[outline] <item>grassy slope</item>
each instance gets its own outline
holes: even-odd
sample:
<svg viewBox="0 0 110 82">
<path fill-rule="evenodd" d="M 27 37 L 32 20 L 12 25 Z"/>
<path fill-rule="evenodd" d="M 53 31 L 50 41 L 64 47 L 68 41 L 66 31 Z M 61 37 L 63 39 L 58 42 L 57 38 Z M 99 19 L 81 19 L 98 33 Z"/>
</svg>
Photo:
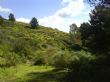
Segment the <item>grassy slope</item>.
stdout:
<svg viewBox="0 0 110 82">
<path fill-rule="evenodd" d="M 37 29 L 31 29 L 29 25 L 24 23 L 20 23 L 18 22 L 12 23 L 6 20 L 5 21 L 1 26 L 0 24 L 0 82 L 61 82 L 66 72 L 66 71 L 55 70 L 55 68 L 48 66 L 35 66 L 28 64 L 29 65 L 24 64 L 26 65 L 21 64 L 14 67 L 13 66 L 7 68 L 1 67 L 6 65 L 7 66 L 16 65 L 16 63 L 31 63 L 36 62 L 37 59 L 43 57 L 47 63 L 54 61 L 52 60 L 54 59 L 48 58 L 54 55 L 67 53 L 69 52 L 68 48 L 69 46 L 67 42 L 68 42 L 69 37 L 68 33 L 66 33 L 56 30 L 58 29 L 53 29 L 48 27 L 38 26 Z"/>
<path fill-rule="evenodd" d="M 0 82 L 64 82 L 63 79 L 64 76 L 66 72 L 66 70 L 62 71 L 58 70 L 54 70 L 56 69 L 50 66 L 36 66 L 24 65 L 20 65 L 16 67 L 4 68 L 0 68 Z"/>
<path fill-rule="evenodd" d="M 25 61 L 29 61 L 27 60 L 31 61 L 31 63 L 36 60 L 37 57 L 43 56 L 48 54 L 49 55 L 53 55 L 54 53 L 61 52 L 68 52 L 68 47 L 69 45 L 67 44 L 69 37 L 68 33 L 66 33 L 56 30 L 58 29 L 53 29 L 48 27 L 38 26 L 37 29 L 31 29 L 29 25 L 24 23 L 20 23 L 18 22 L 12 23 L 8 21 L 6 21 L 2 24 L 4 25 L 0 25 L 0 61 L 1 59 L 0 63 L 1 65 L 3 64 L 7 64 L 7 61 L 9 65 L 11 63 L 16 64 L 16 62 Z M 11 61 L 8 61 L 9 60 Z"/>
<path fill-rule="evenodd" d="M 31 29 L 29 25 L 24 23 L 20 23 L 18 22 L 12 23 L 8 21 L 5 21 L 3 25 L 0 25 L 0 77 L 0 82 L 64 82 L 62 78 L 64 77 L 67 72 L 66 70 L 63 71 L 55 70 L 55 68 L 48 66 L 33 66 L 33 64 L 43 61 L 43 65 L 45 62 L 45 65 L 52 65 L 58 67 L 58 66 L 61 67 L 65 68 L 70 62 L 71 60 L 76 62 L 76 63 L 72 65 L 77 68 L 76 69 L 77 72 L 77 69 L 83 69 L 82 67 L 87 65 L 88 66 L 89 64 L 87 62 L 95 58 L 88 53 L 89 52 L 81 51 L 76 51 L 76 52 L 70 49 L 69 35 L 70 34 L 59 31 L 56 29 L 49 28 L 47 27 L 39 26 L 35 29 Z M 17 66 L 16 67 L 2 68 L 1 67 L 8 66 L 13 66 L 13 65 L 17 65 Z M 28 63 L 28 65 L 18 65 L 18 63 Z M 76 78 L 77 77 L 75 73 L 71 73 L 73 74 L 71 75 L 75 74 Z M 40 61 L 37 60 L 41 59 L 40 60 Z"/>
</svg>

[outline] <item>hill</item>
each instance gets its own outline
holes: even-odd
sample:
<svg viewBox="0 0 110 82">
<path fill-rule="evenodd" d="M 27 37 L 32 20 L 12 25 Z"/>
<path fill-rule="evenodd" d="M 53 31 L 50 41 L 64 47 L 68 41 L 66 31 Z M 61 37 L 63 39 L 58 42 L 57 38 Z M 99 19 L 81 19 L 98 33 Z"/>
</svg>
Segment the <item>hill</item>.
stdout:
<svg viewBox="0 0 110 82">
<path fill-rule="evenodd" d="M 51 28 L 38 25 L 36 29 L 32 29 L 30 25 L 25 23 L 17 22 L 11 22 L 5 19 L 4 18 L 4 22 L 0 25 L 0 66 L 12 66 L 21 63 L 38 64 L 52 64 L 54 63 L 50 61 L 56 58 L 55 57 L 58 55 L 68 54 L 70 49 L 68 44 L 69 42 L 69 34 L 58 30 L 56 29 Z"/>
</svg>

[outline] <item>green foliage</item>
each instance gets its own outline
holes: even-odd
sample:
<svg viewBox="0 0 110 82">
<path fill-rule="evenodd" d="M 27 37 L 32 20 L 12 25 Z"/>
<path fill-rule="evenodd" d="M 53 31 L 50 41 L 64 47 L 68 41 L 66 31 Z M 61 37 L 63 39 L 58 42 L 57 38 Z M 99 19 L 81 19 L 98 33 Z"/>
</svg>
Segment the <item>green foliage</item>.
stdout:
<svg viewBox="0 0 110 82">
<path fill-rule="evenodd" d="M 4 24 L 3 23 L 3 18 L 4 17 L 0 16 L 0 25 Z"/>
<path fill-rule="evenodd" d="M 83 49 L 87 51 L 83 53 L 80 51 L 82 53 L 75 53 L 77 54 L 76 58 L 74 57 L 73 61 L 70 65 L 70 69 L 69 78 L 71 82 L 83 82 L 81 81 L 88 82 L 109 82 L 110 80 L 110 64 L 109 62 L 110 58 L 109 53 L 110 49 L 109 45 L 110 47 L 110 27 L 109 29 L 110 25 L 110 8 L 105 5 L 106 6 L 99 5 L 95 7 L 95 8 L 90 15 L 90 24 L 88 23 L 83 23 L 80 28 L 82 43 L 84 48 Z M 88 54 L 88 51 L 91 51 L 92 53 L 93 54 Z"/>
<path fill-rule="evenodd" d="M 14 14 L 10 13 L 9 16 L 9 21 L 15 22 L 14 21 L 16 20 L 14 16 Z"/>
<path fill-rule="evenodd" d="M 80 30 L 82 43 L 82 46 L 87 46 L 88 42 L 88 38 L 91 33 L 91 27 L 89 23 L 82 23 L 79 30 Z"/>
<path fill-rule="evenodd" d="M 69 69 L 70 67 L 70 71 L 67 76 L 69 81 L 72 82 L 82 82 L 80 81 L 89 82 L 106 82 L 104 81 L 108 82 L 110 80 L 109 75 L 110 77 L 110 71 L 109 67 L 103 62 L 105 61 L 103 56 L 101 57 L 93 56 L 93 54 L 91 54 L 88 52 L 80 51 L 82 52 L 78 53 L 80 52 L 76 53 L 76 57 L 74 57 L 73 62 L 71 62 Z"/>
<path fill-rule="evenodd" d="M 31 26 L 31 28 L 36 28 L 38 26 L 38 22 L 36 18 L 34 16 L 30 22 Z"/>
<path fill-rule="evenodd" d="M 65 53 L 65 49 L 67 52 L 68 50 L 69 45 L 67 44 L 68 42 L 69 35 L 66 33 L 59 31 L 55 29 L 50 28 L 41 26 L 37 26 L 38 29 L 34 29 L 26 28 L 30 26 L 29 24 L 28 24 L 17 22 L 12 23 L 12 22 L 5 19 L 4 20 L 3 24 L 0 28 L 0 57 L 1 61 L 0 62 L 1 66 L 11 66 L 16 65 L 20 63 L 25 63 L 38 65 L 39 64 L 43 64 L 52 65 L 54 59 L 52 58 L 56 55 L 54 54 L 63 50 Z M 12 62 L 13 61 L 15 62 Z"/>
<path fill-rule="evenodd" d="M 21 59 L 19 55 L 15 53 L 8 50 L 9 46 L 3 45 L 5 46 L 0 46 L 0 52 L 1 50 L 0 55 L 0 60 L 1 58 L 0 65 L 2 67 L 7 67 L 14 66 L 21 63 Z"/>
<path fill-rule="evenodd" d="M 79 29 L 76 24 L 72 24 L 71 26 L 70 24 L 70 33 L 69 31 L 70 40 L 71 44 L 76 44 L 81 45 L 81 39 L 80 41 L 81 37 L 80 34 Z"/>
<path fill-rule="evenodd" d="M 22 64 L 23 65 L 14 66 L 16 67 L 4 68 L 0 68 L 0 82 L 34 82 L 35 80 L 35 76 L 37 81 L 38 80 L 37 82 L 41 82 L 41 81 L 37 79 L 41 79 L 41 80 L 46 82 L 50 82 L 50 78 L 49 80 L 47 77 L 50 71 L 52 71 L 56 68 L 49 66 L 33 66 Z M 47 78 L 47 81 L 44 79 Z M 54 73 L 51 74 L 54 75 Z M 46 73 L 47 71 L 47 75 Z M 54 78 L 53 79 L 54 81 Z"/>
<path fill-rule="evenodd" d="M 67 76 L 69 81 L 72 82 L 79 82 L 83 81 L 86 82 L 90 82 L 95 81 L 93 78 L 94 75 L 92 74 L 95 74 L 96 71 L 94 67 L 94 69 L 91 67 L 95 66 L 95 62 L 96 58 L 95 56 L 91 56 L 93 55 L 88 52 L 82 51 L 81 51 L 79 52 L 74 53 L 73 61 L 71 63 L 69 68 L 70 70 L 70 72 Z"/>
<path fill-rule="evenodd" d="M 109 29 L 110 23 L 109 25 L 110 17 L 110 8 L 105 8 L 101 6 L 97 6 L 95 9 L 94 11 L 93 9 L 91 16 L 90 14 L 91 21 L 90 22 L 92 26 L 92 35 L 94 35 L 93 38 L 90 43 L 94 43 L 91 45 L 90 44 L 90 48 L 95 52 L 108 52 L 109 50 L 110 40 L 110 36 L 109 38 L 110 34 L 110 27 Z"/>
<path fill-rule="evenodd" d="M 93 5 L 93 6 L 96 5 L 94 6 L 99 5 L 100 5 L 108 7 L 110 7 L 110 0 L 84 0 L 86 1 Z"/>
<path fill-rule="evenodd" d="M 71 62 L 73 57 L 70 52 L 64 51 L 60 51 L 58 52 L 57 52 L 53 58 L 53 66 L 54 66 L 60 69 L 68 68 Z"/>
<path fill-rule="evenodd" d="M 70 39 L 74 41 L 74 39 L 76 39 L 78 31 L 78 28 L 76 24 L 72 24 L 71 26 L 70 24 L 70 33 L 69 31 L 70 35 Z"/>
<path fill-rule="evenodd" d="M 21 61 L 20 56 L 13 52 L 6 52 L 8 53 L 4 53 L 4 57 L 6 61 L 6 66 L 14 66 L 21 63 Z"/>
<path fill-rule="evenodd" d="M 47 49 L 43 51 L 40 51 L 36 54 L 39 55 L 35 58 L 35 62 L 34 65 L 38 65 L 41 64 L 39 65 L 43 64 L 44 66 L 44 64 L 49 65 L 51 65 L 59 69 L 69 68 L 68 67 L 69 63 L 70 64 L 72 56 L 73 57 L 69 51 L 68 50 L 64 50 L 64 51 L 56 49 L 52 47 L 49 49 Z"/>
<path fill-rule="evenodd" d="M 88 49 L 94 53 L 101 53 L 105 52 L 103 53 L 108 53 L 109 50 L 110 52 L 109 48 L 110 50 L 109 44 L 110 46 L 110 36 L 109 38 L 110 34 L 110 27 L 109 29 L 110 23 L 109 25 L 110 17 L 110 9 L 99 5 L 98 7 L 97 5 L 90 15 L 90 20 L 91 18 L 90 22 L 90 26 L 88 23 L 83 23 L 80 28 L 80 30 L 82 38 L 83 45 L 88 48 Z"/>
<path fill-rule="evenodd" d="M 72 24 L 71 26 L 70 24 L 70 34 L 74 34 L 73 35 L 77 33 L 78 29 L 77 25 L 76 24 Z"/>
</svg>

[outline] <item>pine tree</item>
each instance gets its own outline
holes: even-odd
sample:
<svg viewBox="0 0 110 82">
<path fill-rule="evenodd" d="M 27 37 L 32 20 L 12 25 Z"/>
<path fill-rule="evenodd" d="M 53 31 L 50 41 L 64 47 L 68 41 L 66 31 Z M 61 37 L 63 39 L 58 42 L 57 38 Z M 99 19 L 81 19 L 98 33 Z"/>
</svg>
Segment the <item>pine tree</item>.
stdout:
<svg viewBox="0 0 110 82">
<path fill-rule="evenodd" d="M 86 1 L 93 5 L 97 6 L 98 5 L 102 5 L 110 8 L 110 0 L 84 0 Z"/>
<path fill-rule="evenodd" d="M 91 27 L 89 23 L 84 23 L 86 22 L 82 23 L 79 29 L 81 35 L 82 45 L 83 46 L 88 46 L 86 45 L 88 42 L 88 37 L 91 33 Z"/>
<path fill-rule="evenodd" d="M 36 18 L 34 16 L 30 22 L 30 24 L 32 28 L 36 28 L 38 26 L 38 22 Z"/>
<path fill-rule="evenodd" d="M 9 21 L 10 21 L 14 22 L 15 20 L 14 14 L 10 13 L 9 16 Z"/>
<path fill-rule="evenodd" d="M 106 8 L 100 5 L 98 7 L 97 5 L 90 15 L 90 30 L 89 28 L 90 32 L 90 34 L 89 31 L 85 31 L 85 35 L 88 35 L 85 40 L 88 41 L 83 45 L 86 45 L 87 48 L 94 53 L 107 53 L 105 54 L 109 53 L 110 49 L 110 22 L 109 24 L 110 20 L 110 8 Z M 85 30 L 83 27 L 82 30 Z M 89 33 L 89 35 L 87 34 Z"/>
</svg>

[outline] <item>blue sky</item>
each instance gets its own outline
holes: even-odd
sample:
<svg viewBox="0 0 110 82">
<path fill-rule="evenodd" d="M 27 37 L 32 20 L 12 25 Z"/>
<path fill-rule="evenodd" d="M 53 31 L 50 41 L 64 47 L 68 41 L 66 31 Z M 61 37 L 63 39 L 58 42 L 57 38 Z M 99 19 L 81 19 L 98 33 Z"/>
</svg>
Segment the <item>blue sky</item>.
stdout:
<svg viewBox="0 0 110 82">
<path fill-rule="evenodd" d="M 17 21 L 25 22 L 28 23 L 31 19 L 32 17 L 36 17 L 38 20 L 40 25 L 56 28 L 62 31 L 68 32 L 69 31 L 69 27 L 72 23 L 76 23 L 78 26 L 83 22 L 85 22 L 89 20 L 89 16 L 90 10 L 91 9 L 88 4 L 84 3 L 83 0 L 0 0 L 0 15 L 1 15 L 6 18 L 8 18 L 9 13 L 13 12 L 15 16 Z"/>
</svg>

